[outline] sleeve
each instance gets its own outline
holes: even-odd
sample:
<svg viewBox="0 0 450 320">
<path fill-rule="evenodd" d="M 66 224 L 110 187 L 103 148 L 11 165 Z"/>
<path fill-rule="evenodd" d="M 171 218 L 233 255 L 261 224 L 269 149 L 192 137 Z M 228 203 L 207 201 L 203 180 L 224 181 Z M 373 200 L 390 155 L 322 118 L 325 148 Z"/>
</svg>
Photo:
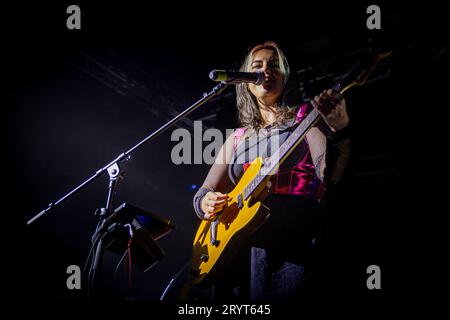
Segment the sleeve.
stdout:
<svg viewBox="0 0 450 320">
<path fill-rule="evenodd" d="M 326 182 L 329 184 L 337 184 L 344 175 L 348 166 L 350 161 L 351 151 L 351 145 L 352 127 L 350 122 L 345 128 L 335 133 L 331 132 L 331 130 L 328 130 L 327 135 L 327 145 L 325 174 Z"/>
<path fill-rule="evenodd" d="M 233 145 L 234 141 L 234 132 L 227 139 L 221 148 L 202 185 L 194 196 L 193 201 L 193 205 L 197 216 L 202 220 L 205 214 L 201 208 L 201 202 L 203 198 L 209 191 L 227 193 L 233 185 L 228 175 L 228 165 L 231 163 L 234 151 Z"/>
<path fill-rule="evenodd" d="M 326 123 L 321 119 L 314 128 L 311 128 L 307 135 L 307 140 L 311 154 L 312 160 L 315 167 L 317 176 L 328 186 L 337 184 L 345 174 L 349 165 L 350 159 L 352 129 L 350 123 L 343 129 L 337 132 L 332 132 Z"/>
</svg>

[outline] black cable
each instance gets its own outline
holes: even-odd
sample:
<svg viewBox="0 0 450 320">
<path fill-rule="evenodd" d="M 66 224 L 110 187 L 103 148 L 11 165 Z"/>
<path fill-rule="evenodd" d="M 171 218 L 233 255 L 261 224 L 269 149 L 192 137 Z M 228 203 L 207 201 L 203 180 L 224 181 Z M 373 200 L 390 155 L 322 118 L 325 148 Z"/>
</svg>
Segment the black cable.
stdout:
<svg viewBox="0 0 450 320">
<path fill-rule="evenodd" d="M 123 261 L 126 256 L 128 252 L 128 248 L 127 248 L 119 261 L 115 269 L 114 276 L 114 280 L 116 280 L 117 276 L 117 272 L 119 267 Z"/>
<path fill-rule="evenodd" d="M 191 265 L 191 260 L 189 259 L 187 263 L 175 274 L 166 287 L 160 298 L 161 301 L 164 300 L 166 295 L 170 288 L 173 284 L 173 283 L 181 274 L 187 267 Z"/>
<path fill-rule="evenodd" d="M 116 280 L 117 273 L 118 269 L 122 262 L 128 252 L 129 247 L 130 243 L 128 241 L 128 245 L 127 248 L 119 261 L 115 269 L 114 276 L 114 280 Z M 128 227 L 129 233 L 129 240 L 130 242 L 134 235 L 131 224 L 126 224 L 125 227 Z"/>
</svg>

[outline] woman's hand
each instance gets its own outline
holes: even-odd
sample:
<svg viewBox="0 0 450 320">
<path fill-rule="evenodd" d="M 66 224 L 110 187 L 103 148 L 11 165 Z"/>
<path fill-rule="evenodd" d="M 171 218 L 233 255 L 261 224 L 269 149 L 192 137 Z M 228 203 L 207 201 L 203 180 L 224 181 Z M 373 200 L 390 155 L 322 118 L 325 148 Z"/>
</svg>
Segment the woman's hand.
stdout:
<svg viewBox="0 0 450 320">
<path fill-rule="evenodd" d="M 215 217 L 218 212 L 222 211 L 227 202 L 228 195 L 219 192 L 215 192 L 209 191 L 203 198 L 201 202 L 201 208 L 202 210 L 205 214 L 204 219 L 208 220 L 214 217 Z"/>
<path fill-rule="evenodd" d="M 331 89 L 324 91 L 318 96 L 315 96 L 311 103 L 313 107 L 317 109 L 322 116 L 324 120 L 333 132 L 341 130 L 347 126 L 349 122 L 349 118 L 347 113 L 345 100 L 341 94 Z"/>
</svg>

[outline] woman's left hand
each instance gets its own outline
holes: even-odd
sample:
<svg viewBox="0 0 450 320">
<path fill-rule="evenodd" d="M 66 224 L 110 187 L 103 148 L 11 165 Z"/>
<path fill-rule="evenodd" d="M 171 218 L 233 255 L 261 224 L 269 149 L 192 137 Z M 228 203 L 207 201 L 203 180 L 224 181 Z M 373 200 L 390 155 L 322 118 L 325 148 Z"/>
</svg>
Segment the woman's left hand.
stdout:
<svg viewBox="0 0 450 320">
<path fill-rule="evenodd" d="M 347 113 L 345 100 L 340 93 L 331 89 L 323 91 L 319 96 L 315 96 L 311 103 L 313 107 L 317 109 L 322 116 L 324 120 L 333 132 L 341 130 L 347 126 L 349 122 L 349 118 Z"/>
</svg>

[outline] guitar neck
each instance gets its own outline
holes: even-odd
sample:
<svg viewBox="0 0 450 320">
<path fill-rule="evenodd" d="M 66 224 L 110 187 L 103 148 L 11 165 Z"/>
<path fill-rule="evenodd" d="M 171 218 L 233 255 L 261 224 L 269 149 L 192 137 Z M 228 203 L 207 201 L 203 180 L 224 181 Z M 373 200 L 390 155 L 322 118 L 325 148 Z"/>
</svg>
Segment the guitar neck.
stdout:
<svg viewBox="0 0 450 320">
<path fill-rule="evenodd" d="M 301 142 L 305 137 L 310 128 L 314 126 L 320 119 L 320 115 L 318 111 L 313 108 L 308 115 L 276 151 L 268 158 L 258 174 L 247 186 L 244 191 L 244 198 L 247 199 L 266 177 L 273 175 L 279 167 L 287 158 L 291 153 Z"/>
<path fill-rule="evenodd" d="M 262 170 L 265 175 L 271 175 L 275 173 L 279 167 L 286 159 L 291 153 L 301 142 L 305 137 L 310 128 L 314 126 L 320 119 L 320 115 L 317 109 L 312 109 L 307 116 L 289 136 L 285 141 L 274 153 L 268 160 L 269 165 L 268 165 L 267 169 Z"/>
</svg>

